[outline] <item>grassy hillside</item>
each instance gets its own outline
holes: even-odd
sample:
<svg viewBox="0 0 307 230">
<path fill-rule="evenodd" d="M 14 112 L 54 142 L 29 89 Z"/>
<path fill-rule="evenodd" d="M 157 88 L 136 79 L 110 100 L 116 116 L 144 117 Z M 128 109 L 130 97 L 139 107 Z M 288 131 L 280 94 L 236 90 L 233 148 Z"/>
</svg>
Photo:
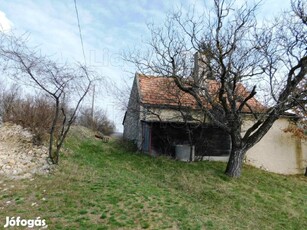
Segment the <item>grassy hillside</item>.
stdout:
<svg viewBox="0 0 307 230">
<path fill-rule="evenodd" d="M 68 150 L 60 160 L 59 168 L 49 177 L 38 176 L 33 180 L 9 181 L 0 178 L 0 226 L 4 225 L 6 216 L 11 216 L 34 219 L 39 216 L 45 220 L 51 229 L 191 229 L 305 229 L 307 225 L 307 199 L 306 195 L 307 181 L 306 177 L 288 177 L 268 173 L 249 167 L 244 167 L 242 179 L 236 180 L 231 179 L 223 175 L 225 163 L 209 162 L 187 163 L 179 162 L 162 157 L 156 158 L 134 153 L 127 144 L 115 142 L 106 143 L 90 138 L 78 131 L 70 137 L 65 146 Z"/>
</svg>

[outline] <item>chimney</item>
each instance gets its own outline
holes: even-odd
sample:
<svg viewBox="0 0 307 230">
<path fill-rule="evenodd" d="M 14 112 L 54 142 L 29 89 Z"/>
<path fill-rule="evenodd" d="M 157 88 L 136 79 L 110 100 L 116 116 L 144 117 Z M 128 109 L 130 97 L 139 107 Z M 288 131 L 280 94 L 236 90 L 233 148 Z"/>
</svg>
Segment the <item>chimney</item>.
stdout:
<svg viewBox="0 0 307 230">
<path fill-rule="evenodd" d="M 205 55 L 198 52 L 197 51 L 194 55 L 194 70 L 193 74 L 194 82 L 197 84 L 201 84 L 207 79 L 213 79 L 212 74 L 208 67 L 208 61 L 209 61 Z"/>
</svg>

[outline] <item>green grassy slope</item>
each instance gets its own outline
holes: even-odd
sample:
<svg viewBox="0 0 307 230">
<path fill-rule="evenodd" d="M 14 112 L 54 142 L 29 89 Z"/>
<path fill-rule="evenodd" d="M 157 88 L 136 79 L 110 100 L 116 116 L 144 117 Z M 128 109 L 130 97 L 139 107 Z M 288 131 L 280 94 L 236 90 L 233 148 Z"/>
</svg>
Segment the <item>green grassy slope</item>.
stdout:
<svg viewBox="0 0 307 230">
<path fill-rule="evenodd" d="M 45 219 L 50 229 L 140 229 L 144 228 L 153 229 L 306 229 L 307 223 L 307 199 L 306 195 L 307 181 L 306 177 L 282 176 L 268 173 L 249 167 L 244 167 L 243 174 L 239 180 L 234 180 L 222 175 L 226 164 L 215 162 L 182 163 L 164 157 L 154 158 L 141 154 L 133 153 L 127 145 L 118 142 L 104 143 L 97 140 L 85 138 L 79 134 L 70 137 L 65 146 L 69 150 L 61 159 L 59 167 L 51 176 L 37 176 L 34 180 L 10 181 L 0 180 L 0 227 L 4 225 L 6 216 L 17 216 L 34 219 L 39 216 Z"/>
</svg>

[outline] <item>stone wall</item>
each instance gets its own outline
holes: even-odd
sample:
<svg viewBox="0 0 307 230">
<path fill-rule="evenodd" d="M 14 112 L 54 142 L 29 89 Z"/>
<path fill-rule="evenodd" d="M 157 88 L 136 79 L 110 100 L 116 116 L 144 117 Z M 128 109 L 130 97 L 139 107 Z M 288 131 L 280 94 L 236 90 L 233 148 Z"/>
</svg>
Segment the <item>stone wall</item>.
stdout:
<svg viewBox="0 0 307 230">
<path fill-rule="evenodd" d="M 138 87 L 137 82 L 135 77 L 128 104 L 128 107 L 125 116 L 123 124 L 124 126 L 124 131 L 123 135 L 124 139 L 130 140 L 137 144 L 139 149 L 141 146 L 141 139 L 140 141 L 141 135 L 141 130 L 140 113 L 141 107 L 139 103 Z"/>
</svg>

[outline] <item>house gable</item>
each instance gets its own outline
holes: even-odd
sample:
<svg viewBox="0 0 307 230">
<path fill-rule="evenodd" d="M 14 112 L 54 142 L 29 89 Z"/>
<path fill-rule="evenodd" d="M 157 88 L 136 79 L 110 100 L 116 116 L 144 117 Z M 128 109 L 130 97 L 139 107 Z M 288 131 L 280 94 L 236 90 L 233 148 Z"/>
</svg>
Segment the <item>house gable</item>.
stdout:
<svg viewBox="0 0 307 230">
<path fill-rule="evenodd" d="M 123 137 L 134 142 L 139 145 L 138 143 L 140 138 L 140 112 L 141 108 L 140 103 L 140 99 L 138 83 L 138 79 L 137 74 L 134 80 L 129 99 L 127 110 L 123 121 L 124 129 Z"/>
</svg>

